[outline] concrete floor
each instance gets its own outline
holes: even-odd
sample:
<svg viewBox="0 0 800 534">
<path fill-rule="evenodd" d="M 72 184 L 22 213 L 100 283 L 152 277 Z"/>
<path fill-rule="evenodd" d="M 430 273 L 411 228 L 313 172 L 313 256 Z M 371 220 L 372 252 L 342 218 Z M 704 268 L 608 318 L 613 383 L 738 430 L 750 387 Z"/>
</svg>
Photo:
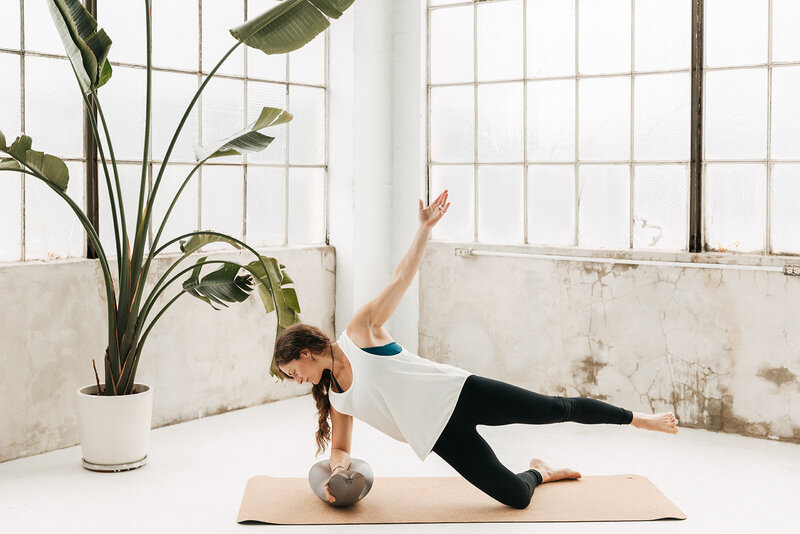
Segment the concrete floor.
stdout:
<svg viewBox="0 0 800 534">
<path fill-rule="evenodd" d="M 588 533 L 666 532 L 677 533 L 800 532 L 800 445 L 685 428 L 675 436 L 628 427 L 566 423 L 542 426 L 514 425 L 478 428 L 504 464 L 516 472 L 527 469 L 530 457 L 541 457 L 555 466 L 566 465 L 587 474 L 636 473 L 647 477 L 688 516 L 684 521 L 569 523 L 502 523 L 282 526 L 236 524 L 236 517 L 246 482 L 253 475 L 305 477 L 312 463 L 329 456 L 329 450 L 315 459 L 316 414 L 312 396 L 305 396 L 152 430 L 149 464 L 128 473 L 98 474 L 81 468 L 79 446 L 0 464 L 0 533 L 76 533 L 113 531 L 117 534 L 149 532 L 186 532 L 213 533 L 266 531 L 273 532 L 487 532 Z M 396 441 L 355 420 L 352 456 L 368 460 L 377 476 L 459 476 L 434 453 L 421 463 L 408 445 Z"/>
</svg>

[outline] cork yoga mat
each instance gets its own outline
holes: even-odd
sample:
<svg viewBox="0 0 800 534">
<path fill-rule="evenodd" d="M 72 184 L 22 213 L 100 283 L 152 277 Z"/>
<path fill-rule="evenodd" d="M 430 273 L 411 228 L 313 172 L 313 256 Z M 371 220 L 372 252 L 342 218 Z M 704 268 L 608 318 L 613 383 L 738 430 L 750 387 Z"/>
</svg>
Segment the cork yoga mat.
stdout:
<svg viewBox="0 0 800 534">
<path fill-rule="evenodd" d="M 580 479 L 552 482 L 537 486 L 530 504 L 526 509 L 517 509 L 498 502 L 461 477 L 376 477 L 369 493 L 354 505 L 344 508 L 335 507 L 317 497 L 310 489 L 308 479 L 255 476 L 248 481 L 237 519 L 237 523 L 294 524 L 298 525 L 339 524 L 447 523 L 488 522 L 635 521 L 666 519 L 686 519 L 685 515 L 645 477 L 633 474 L 584 476 Z"/>
</svg>

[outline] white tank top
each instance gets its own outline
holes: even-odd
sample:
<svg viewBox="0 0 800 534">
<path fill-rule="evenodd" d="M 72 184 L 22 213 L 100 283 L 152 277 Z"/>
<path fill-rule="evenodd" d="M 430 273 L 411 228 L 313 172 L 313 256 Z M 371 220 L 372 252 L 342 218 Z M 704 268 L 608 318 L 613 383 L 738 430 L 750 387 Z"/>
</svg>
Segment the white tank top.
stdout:
<svg viewBox="0 0 800 534">
<path fill-rule="evenodd" d="M 468 376 L 474 374 L 455 366 L 435 362 L 421 357 L 404 348 L 400 353 L 393 355 L 378 355 L 359 349 L 344 330 L 337 343 L 349 360 L 353 371 L 352 385 L 340 394 L 332 388 L 329 393 L 330 403 L 338 412 L 353 416 L 399 441 L 408 443 L 422 461 L 428 456 L 455 409 L 462 388 Z"/>
</svg>

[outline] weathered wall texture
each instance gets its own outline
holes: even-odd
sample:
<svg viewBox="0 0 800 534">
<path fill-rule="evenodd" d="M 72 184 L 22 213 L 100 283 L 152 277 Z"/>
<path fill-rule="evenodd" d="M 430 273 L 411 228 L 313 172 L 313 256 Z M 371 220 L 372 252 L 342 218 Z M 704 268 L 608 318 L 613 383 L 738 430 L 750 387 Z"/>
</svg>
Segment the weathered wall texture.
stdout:
<svg viewBox="0 0 800 534">
<path fill-rule="evenodd" d="M 96 383 L 91 361 L 95 358 L 100 379 L 104 383 L 103 360 L 106 344 L 106 310 L 102 276 L 98 263 L 88 260 L 0 265 L 0 294 L 5 304 L 0 317 L 0 462 L 79 444 L 76 404 L 76 389 Z M 154 390 L 152 428 L 309 393 L 310 385 L 302 386 L 270 376 L 269 371 L 276 330 L 276 313 L 266 314 L 257 293 L 246 301 L 218 311 L 189 295 L 182 296 L 162 317 L 149 335 L 136 375 L 136 382 L 150 384 Z M 327 246 L 262 249 L 258 252 L 279 259 L 295 282 L 304 323 L 314 324 L 334 339 L 335 275 L 335 248 Z M 151 273 L 151 285 L 170 266 L 171 260 L 157 260 Z M 207 256 L 250 262 L 252 256 L 213 252 Z M 166 303 L 174 293 L 161 300 Z"/>
<path fill-rule="evenodd" d="M 621 265 L 484 256 L 456 257 L 453 249 L 471 244 L 430 242 L 420 272 L 420 355 L 545 394 L 593 397 L 640 412 L 673 411 L 681 425 L 800 442 L 800 315 L 797 311 L 800 300 L 800 280 L 776 272 Z M 480 246 L 484 249 L 511 250 L 503 247 Z"/>
</svg>

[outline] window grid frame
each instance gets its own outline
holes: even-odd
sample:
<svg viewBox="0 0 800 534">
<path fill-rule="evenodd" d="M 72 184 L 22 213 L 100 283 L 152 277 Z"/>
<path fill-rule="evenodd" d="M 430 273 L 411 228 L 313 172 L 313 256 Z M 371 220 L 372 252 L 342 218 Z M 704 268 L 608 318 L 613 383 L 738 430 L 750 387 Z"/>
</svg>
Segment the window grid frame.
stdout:
<svg viewBox="0 0 800 534">
<path fill-rule="evenodd" d="M 574 3 L 575 75 L 545 76 L 529 80 L 527 74 L 527 0 L 522 0 L 522 77 L 478 82 L 478 4 L 506 2 L 510 0 L 474 0 L 433 6 L 429 0 L 426 7 L 427 36 L 426 45 L 427 124 L 425 129 L 427 154 L 426 177 L 426 200 L 431 201 L 430 183 L 432 166 L 473 165 L 473 243 L 479 243 L 478 238 L 478 167 L 494 165 L 523 165 L 523 242 L 512 245 L 552 247 L 528 242 L 528 170 L 530 165 L 572 165 L 574 169 L 574 204 L 573 241 L 570 247 L 592 249 L 597 247 L 581 247 L 578 243 L 579 221 L 579 167 L 584 164 L 617 165 L 626 164 L 629 168 L 629 247 L 620 251 L 659 251 L 658 249 L 634 248 L 635 169 L 637 165 L 680 165 L 688 168 L 689 176 L 687 187 L 687 234 L 683 253 L 718 252 L 705 242 L 705 218 L 703 212 L 705 192 L 703 178 L 708 162 L 705 158 L 702 132 L 705 121 L 705 72 L 767 67 L 767 156 L 765 160 L 711 160 L 710 163 L 764 163 L 766 167 L 766 224 L 763 249 L 759 253 L 764 255 L 789 256 L 800 254 L 774 254 L 771 239 L 771 176 L 773 163 L 800 163 L 800 160 L 786 159 L 774 160 L 771 155 L 772 70 L 774 66 L 800 66 L 800 60 L 774 62 L 772 58 L 773 36 L 773 0 L 768 0 L 768 55 L 766 63 L 707 68 L 704 64 L 706 44 L 704 36 L 705 0 L 692 0 L 692 37 L 691 62 L 689 68 L 639 71 L 635 69 L 635 0 L 631 0 L 631 67 L 629 72 L 590 74 L 579 74 L 579 30 L 580 0 Z M 691 81 L 690 157 L 684 161 L 662 160 L 634 161 L 635 79 L 638 75 L 689 73 Z M 609 77 L 618 77 L 630 76 L 630 156 L 628 160 L 583 161 L 579 157 L 579 97 L 581 80 Z M 575 79 L 575 143 L 574 162 L 556 161 L 527 161 L 528 88 L 530 83 Z M 523 161 L 478 162 L 478 85 L 501 84 L 521 81 L 523 88 Z M 431 158 L 431 92 L 433 88 L 464 86 L 474 86 L 473 162 L 438 162 Z M 472 81 L 431 83 L 431 15 L 433 11 L 473 5 L 473 50 Z M 755 252 L 723 251 L 730 254 L 752 254 Z"/>
<path fill-rule="evenodd" d="M 288 247 L 290 169 L 295 168 L 314 168 L 323 170 L 323 191 L 322 244 L 329 245 L 328 203 L 329 159 L 329 84 L 330 32 L 325 29 L 324 38 L 323 84 L 291 81 L 289 53 L 286 54 L 284 81 L 249 75 L 247 47 L 243 48 L 243 74 L 214 74 L 215 78 L 239 80 L 243 82 L 243 107 L 244 127 L 248 122 L 248 82 L 258 82 L 284 86 L 285 95 L 285 109 L 290 110 L 290 86 L 318 89 L 323 90 L 324 112 L 324 158 L 321 164 L 290 163 L 289 158 L 290 129 L 288 123 L 285 128 L 283 163 L 249 162 L 246 153 L 239 162 L 214 162 L 207 165 L 237 167 L 242 169 L 243 184 L 242 205 L 242 241 L 247 242 L 247 198 L 248 168 L 253 167 L 284 168 L 284 221 L 282 242 L 256 246 Z M 85 184 L 83 209 L 91 222 L 100 233 L 98 188 L 99 170 L 99 156 L 88 118 L 89 111 L 83 105 L 84 119 L 83 132 L 84 152 L 83 157 L 60 157 L 64 162 L 83 162 Z M 25 60 L 27 56 L 70 61 L 66 55 L 29 50 L 25 48 L 25 0 L 18 0 L 20 5 L 19 19 L 20 31 L 19 50 L 0 47 L 0 53 L 19 56 L 20 64 L 20 129 L 25 134 Z M 210 71 L 203 67 L 202 0 L 196 0 L 198 9 L 198 35 L 197 70 L 151 66 L 152 72 L 165 72 L 196 76 L 198 88 Z M 21 202 L 20 221 L 20 247 L 18 259 L 9 261 L 24 263 L 35 259 L 26 257 L 26 213 L 25 176 L 20 174 L 20 198 Z M 147 195 L 152 190 L 155 165 L 163 163 L 163 159 L 153 158 L 153 128 L 150 127 L 147 168 L 148 182 Z M 197 188 L 197 228 L 202 230 L 202 177 L 204 164 L 196 171 Z M 195 104 L 197 116 L 197 138 L 202 145 L 202 109 L 203 93 Z M 85 7 L 94 18 L 98 19 L 98 4 L 111 0 L 84 0 Z M 111 61 L 111 66 L 145 70 L 147 66 L 135 63 Z M 84 234 L 84 258 L 93 259 L 97 257 Z M 141 165 L 140 160 L 116 159 L 118 165 L 130 164 Z M 247 20 L 249 0 L 243 0 L 243 20 Z M 153 235 L 152 220 L 148 232 L 148 246 L 152 245 Z M 170 163 L 192 165 L 197 163 L 171 159 Z"/>
</svg>

